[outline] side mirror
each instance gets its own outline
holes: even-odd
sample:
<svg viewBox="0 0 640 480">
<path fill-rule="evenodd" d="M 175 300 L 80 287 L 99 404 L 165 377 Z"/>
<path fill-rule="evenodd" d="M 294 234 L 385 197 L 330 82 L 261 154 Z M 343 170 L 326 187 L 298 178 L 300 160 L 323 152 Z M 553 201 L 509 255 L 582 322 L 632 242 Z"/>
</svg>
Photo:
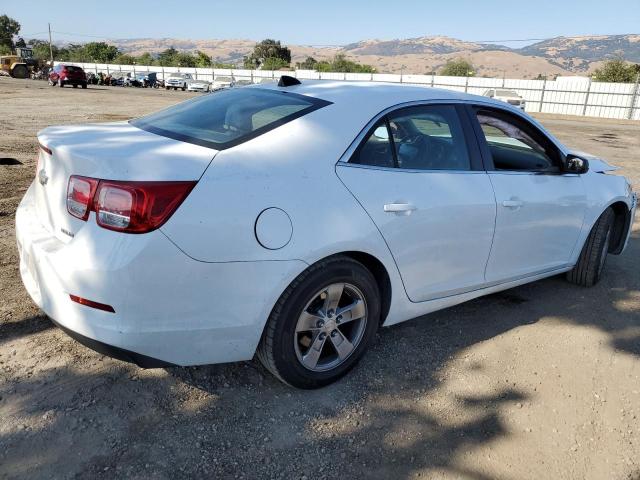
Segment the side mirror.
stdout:
<svg viewBox="0 0 640 480">
<path fill-rule="evenodd" d="M 568 173 L 583 174 L 587 172 L 589 167 L 587 160 L 577 156 L 573 155 L 568 155 L 565 160 L 565 166 L 564 170 Z"/>
</svg>

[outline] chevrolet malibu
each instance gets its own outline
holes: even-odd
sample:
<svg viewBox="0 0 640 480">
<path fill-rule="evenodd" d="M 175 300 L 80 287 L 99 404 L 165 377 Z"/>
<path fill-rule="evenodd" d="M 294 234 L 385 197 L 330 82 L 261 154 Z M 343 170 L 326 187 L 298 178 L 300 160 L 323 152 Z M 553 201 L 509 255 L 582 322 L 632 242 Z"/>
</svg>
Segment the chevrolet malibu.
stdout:
<svg viewBox="0 0 640 480">
<path fill-rule="evenodd" d="M 601 278 L 608 254 L 621 254 L 628 240 L 637 201 L 630 184 L 603 160 L 567 149 L 530 116 L 501 101 L 444 90 L 385 84 L 299 81 L 284 76 L 279 83 L 251 86 L 196 98 L 128 122 L 50 127 L 40 132 L 37 174 L 15 214 L 22 280 L 33 300 L 68 334 L 98 351 L 146 367 L 205 364 L 248 360 L 256 356 L 279 379 L 298 388 L 316 388 L 334 381 L 354 367 L 374 340 L 375 330 L 485 295 L 562 273 L 573 284 L 589 287 Z"/>
</svg>

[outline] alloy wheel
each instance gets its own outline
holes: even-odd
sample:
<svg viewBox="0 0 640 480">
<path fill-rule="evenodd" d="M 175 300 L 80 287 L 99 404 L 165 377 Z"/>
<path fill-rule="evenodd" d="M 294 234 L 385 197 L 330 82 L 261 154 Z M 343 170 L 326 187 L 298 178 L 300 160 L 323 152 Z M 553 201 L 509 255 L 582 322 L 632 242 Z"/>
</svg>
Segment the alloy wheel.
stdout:
<svg viewBox="0 0 640 480">
<path fill-rule="evenodd" d="M 345 362 L 358 346 L 364 335 L 367 319 L 367 306 L 363 293 L 354 285 L 347 283 L 333 283 L 315 293 L 300 314 L 297 322 L 294 335 L 294 345 L 297 358 L 304 367 L 312 371 L 320 372 L 333 369 Z"/>
</svg>

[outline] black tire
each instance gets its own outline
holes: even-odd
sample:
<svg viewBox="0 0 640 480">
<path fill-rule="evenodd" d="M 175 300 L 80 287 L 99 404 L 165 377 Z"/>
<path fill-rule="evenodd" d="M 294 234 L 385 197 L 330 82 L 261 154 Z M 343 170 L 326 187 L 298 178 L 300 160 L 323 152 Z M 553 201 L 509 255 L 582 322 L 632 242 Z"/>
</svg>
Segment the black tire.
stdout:
<svg viewBox="0 0 640 480">
<path fill-rule="evenodd" d="M 12 77 L 21 79 L 28 78 L 29 76 L 29 72 L 28 68 L 24 65 L 18 65 L 13 68 L 11 75 Z"/>
<path fill-rule="evenodd" d="M 346 256 L 334 256 L 313 265 L 298 276 L 281 295 L 270 315 L 257 350 L 257 356 L 265 367 L 280 380 L 294 387 L 306 389 L 312 389 L 322 387 L 334 382 L 350 371 L 358 362 L 374 339 L 380 322 L 380 293 L 375 279 L 370 271 L 360 263 Z M 361 339 L 352 352 L 343 362 L 332 369 L 323 371 L 313 371 L 306 368 L 298 358 L 295 349 L 295 331 L 299 316 L 317 291 L 337 282 L 345 282 L 358 288 L 363 295 L 366 305 L 366 321 Z"/>
<path fill-rule="evenodd" d="M 168 86 L 165 87 L 166 90 L 170 90 L 170 87 Z"/>
<path fill-rule="evenodd" d="M 600 215 L 586 240 L 581 252 L 577 263 L 573 269 L 567 273 L 566 277 L 569 282 L 586 287 L 590 287 L 596 284 L 600 280 L 604 267 L 610 244 L 611 233 L 614 217 L 613 209 L 609 208 Z"/>
<path fill-rule="evenodd" d="M 87 82 L 85 82 L 81 84 L 81 88 L 83 89 L 87 89 L 88 85 Z"/>
</svg>

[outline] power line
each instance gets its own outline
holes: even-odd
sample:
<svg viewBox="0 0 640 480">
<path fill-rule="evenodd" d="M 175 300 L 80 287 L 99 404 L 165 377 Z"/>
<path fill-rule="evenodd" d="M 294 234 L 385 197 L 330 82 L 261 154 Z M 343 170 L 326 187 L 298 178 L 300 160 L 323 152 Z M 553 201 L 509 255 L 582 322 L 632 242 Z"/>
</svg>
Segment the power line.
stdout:
<svg viewBox="0 0 640 480">
<path fill-rule="evenodd" d="M 547 40 L 549 38 L 526 38 L 522 39 L 509 39 L 487 40 L 459 40 L 468 43 L 496 43 L 519 42 L 526 42 Z M 67 32 L 52 30 L 52 32 L 61 35 L 83 37 L 92 38 L 109 39 L 114 37 L 107 35 L 100 35 L 72 32 Z M 314 45 L 308 44 L 302 46 L 319 47 L 342 47 L 346 44 L 326 44 Z M 30 36 L 49 33 L 47 32 L 38 32 L 36 33 L 24 34 L 21 36 Z"/>
</svg>

